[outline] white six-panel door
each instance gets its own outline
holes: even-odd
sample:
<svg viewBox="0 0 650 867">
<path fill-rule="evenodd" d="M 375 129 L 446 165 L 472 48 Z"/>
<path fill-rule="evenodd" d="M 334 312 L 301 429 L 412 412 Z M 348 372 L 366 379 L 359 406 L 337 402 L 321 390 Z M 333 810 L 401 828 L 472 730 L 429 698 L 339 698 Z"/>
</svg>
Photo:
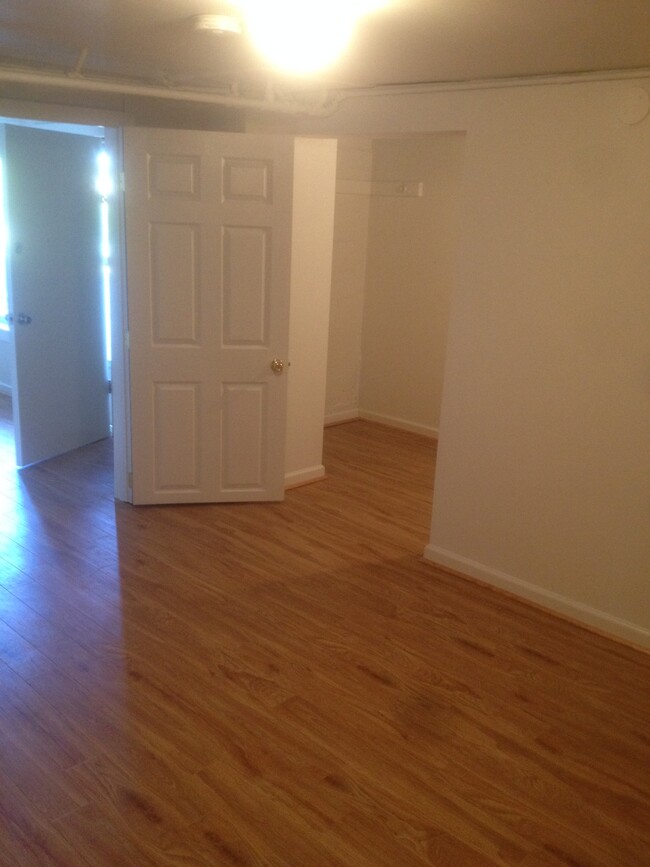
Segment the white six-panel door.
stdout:
<svg viewBox="0 0 650 867">
<path fill-rule="evenodd" d="M 124 130 L 125 205 L 130 356 L 133 503 L 153 503 L 275 500 L 283 497 L 290 267 L 293 142 L 286 138 L 216 133 L 143 129 Z"/>
</svg>

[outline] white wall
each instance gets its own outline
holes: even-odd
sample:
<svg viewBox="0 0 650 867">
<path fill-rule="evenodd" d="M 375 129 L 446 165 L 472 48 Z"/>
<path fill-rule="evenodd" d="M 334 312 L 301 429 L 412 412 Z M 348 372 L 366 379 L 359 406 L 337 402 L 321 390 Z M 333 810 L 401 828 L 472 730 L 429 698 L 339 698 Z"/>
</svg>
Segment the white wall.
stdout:
<svg viewBox="0 0 650 867">
<path fill-rule="evenodd" d="M 633 85 L 650 92 L 649 78 L 605 79 L 350 99 L 330 119 L 303 121 L 302 130 L 378 136 L 393 132 L 466 131 L 457 283 L 451 313 L 435 492 L 428 558 L 511 590 L 615 634 L 650 645 L 650 284 L 650 115 L 632 126 L 621 120 L 620 109 Z"/>
<path fill-rule="evenodd" d="M 327 370 L 327 350 L 332 258 L 336 164 L 337 150 L 335 141 L 324 139 L 297 139 L 295 143 L 292 252 L 289 345 L 288 392 L 285 476 L 287 487 L 323 478 L 325 472 L 322 462 L 323 432 Z"/>
<path fill-rule="evenodd" d="M 618 106 L 629 85 L 614 83 L 501 92 L 484 96 L 467 160 L 468 184 L 464 247 L 453 319 L 429 557 L 628 638 L 650 644 L 650 291 L 650 118 L 632 127 L 619 121 Z"/>
<path fill-rule="evenodd" d="M 462 165 L 464 135 L 460 132 L 421 137 L 373 140 L 373 194 L 370 199 L 369 226 L 360 385 L 360 416 L 434 436 L 438 435 L 450 302 L 455 274 L 459 195 Z M 410 182 L 422 185 L 422 196 L 401 196 L 392 192 L 394 185 L 386 182 L 404 182 L 407 190 L 415 189 Z"/>
<path fill-rule="evenodd" d="M 338 140 L 337 185 L 335 212 L 326 403 L 326 423 L 334 423 L 358 417 L 363 311 L 366 276 L 366 260 L 370 198 L 369 187 L 372 175 L 372 141 L 367 137 L 343 137 Z"/>
</svg>

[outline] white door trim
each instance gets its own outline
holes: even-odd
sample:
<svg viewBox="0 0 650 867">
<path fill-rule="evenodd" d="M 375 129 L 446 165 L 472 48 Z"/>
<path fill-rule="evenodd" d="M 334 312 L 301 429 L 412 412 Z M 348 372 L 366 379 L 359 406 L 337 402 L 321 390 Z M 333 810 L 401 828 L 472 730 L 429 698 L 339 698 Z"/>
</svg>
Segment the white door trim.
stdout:
<svg viewBox="0 0 650 867">
<path fill-rule="evenodd" d="M 111 251 L 111 308 L 112 368 L 111 372 L 114 469 L 114 495 L 117 500 L 132 503 L 131 476 L 131 441 L 129 364 L 127 330 L 128 299 L 127 295 L 124 197 L 122 188 L 123 168 L 123 129 L 106 127 L 105 132 L 106 146 L 114 161 L 115 188 L 109 209 L 110 221 L 109 233 L 113 247 Z"/>
</svg>

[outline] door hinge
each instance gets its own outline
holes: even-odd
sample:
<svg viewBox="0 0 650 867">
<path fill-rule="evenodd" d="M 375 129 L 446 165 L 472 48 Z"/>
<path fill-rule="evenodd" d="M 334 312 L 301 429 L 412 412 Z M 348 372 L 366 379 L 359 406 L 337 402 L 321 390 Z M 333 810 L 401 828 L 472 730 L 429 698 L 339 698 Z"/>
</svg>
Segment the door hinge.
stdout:
<svg viewBox="0 0 650 867">
<path fill-rule="evenodd" d="M 124 341 L 126 350 L 130 350 L 130 332 L 126 330 L 124 337 Z"/>
<path fill-rule="evenodd" d="M 119 188 L 121 192 L 125 192 L 125 174 L 122 170 L 119 174 Z"/>
<path fill-rule="evenodd" d="M 112 394 L 112 381 L 108 380 L 110 381 L 107 381 L 107 390 L 109 394 Z"/>
<path fill-rule="evenodd" d="M 132 490 L 133 486 L 133 476 L 132 472 L 128 472 L 127 475 L 127 485 L 130 490 Z"/>
</svg>

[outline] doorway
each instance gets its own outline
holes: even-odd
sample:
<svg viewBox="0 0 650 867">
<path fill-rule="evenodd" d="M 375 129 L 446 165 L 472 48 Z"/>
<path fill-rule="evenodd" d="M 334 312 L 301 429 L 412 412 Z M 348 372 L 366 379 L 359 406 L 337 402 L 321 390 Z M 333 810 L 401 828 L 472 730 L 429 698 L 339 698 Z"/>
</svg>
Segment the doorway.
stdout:
<svg viewBox="0 0 650 867">
<path fill-rule="evenodd" d="M 382 138 L 348 137 L 339 142 L 328 376 L 326 422 L 332 424 L 358 418 L 375 421 L 437 439 L 439 428 L 450 304 L 455 281 L 458 241 L 460 193 L 464 160 L 464 132 L 391 136 Z"/>
<path fill-rule="evenodd" d="M 7 257 L 0 267 L 7 279 L 0 297 L 3 316 L 0 331 L 0 379 L 4 416 L 11 416 L 15 438 L 15 465 L 26 466 L 110 436 L 110 284 L 111 274 L 108 202 L 111 184 L 109 158 L 103 127 L 24 121 L 4 117 L 1 121 L 3 172 L 3 249 Z M 3 456 L 9 458 L 5 430 Z"/>
<path fill-rule="evenodd" d="M 200 307 L 189 303 L 202 281 L 193 278 L 184 283 L 184 294 L 177 291 L 175 257 L 170 258 L 174 269 L 163 268 L 152 274 L 163 294 L 157 299 L 155 329 L 138 326 L 129 334 L 133 302 L 148 293 L 131 292 L 127 323 L 127 229 L 138 224 L 126 219 L 124 195 L 134 183 L 166 193 L 172 217 L 159 219 L 160 226 L 151 233 L 163 258 L 172 251 L 165 243 L 170 235 L 179 243 L 187 239 L 186 252 L 192 248 L 194 228 L 187 232 L 179 227 L 179 203 L 196 201 L 194 184 L 200 173 L 197 149 L 229 139 L 229 156 L 221 165 L 224 196 L 214 200 L 220 211 L 226 203 L 232 211 L 231 226 L 221 235 L 225 245 L 220 254 L 225 268 L 205 270 L 207 275 L 220 274 L 227 279 L 230 332 L 212 345 L 240 344 L 247 347 L 246 358 L 252 357 L 254 347 L 268 352 L 254 376 L 261 377 L 259 389 L 239 389 L 244 401 L 230 388 L 231 404 L 237 409 L 269 415 L 264 393 L 283 380 L 274 363 L 287 357 L 283 343 L 276 338 L 270 324 L 279 316 L 284 328 L 298 317 L 301 331 L 291 348 L 292 374 L 291 403 L 282 434 L 266 438 L 277 446 L 277 461 L 273 461 L 274 472 L 288 465 L 292 479 L 322 477 L 322 405 L 311 399 L 316 392 L 323 395 L 326 342 L 319 333 L 318 346 L 304 338 L 308 328 L 325 330 L 320 308 L 298 297 L 303 286 L 311 286 L 314 255 L 318 255 L 322 273 L 329 276 L 334 183 L 335 149 L 325 140 L 296 140 L 280 137 L 194 131 L 186 151 L 175 157 L 164 148 L 153 173 L 148 154 L 140 154 L 138 166 L 133 164 L 137 152 L 122 145 L 131 129 L 105 128 L 106 144 L 115 158 L 115 175 L 121 180 L 113 201 L 111 228 L 115 244 L 111 285 L 113 442 L 115 499 L 131 502 L 135 467 L 146 466 L 132 455 L 132 442 L 144 444 L 144 454 L 163 444 L 162 454 L 183 454 L 183 445 L 172 436 L 156 438 L 151 427 L 133 422 L 131 397 L 134 348 L 141 351 L 153 333 L 160 346 L 191 346 L 199 339 L 207 341 L 206 321 Z M 257 300 L 270 298 L 261 264 L 274 262 L 273 273 L 280 274 L 279 261 L 291 263 L 291 273 L 282 283 L 285 291 L 272 316 Z M 192 397 L 186 381 L 180 382 L 176 364 L 170 373 L 155 374 L 159 409 L 168 410 L 166 399 Z M 241 459 L 241 438 L 231 434 L 229 441 L 234 462 L 225 475 L 231 481 L 239 466 L 248 472 L 250 462 Z M 129 269 L 149 233 L 129 235 Z M 277 148 L 286 149 L 286 165 L 272 184 Z M 256 331 L 241 333 L 243 312 L 257 320 Z M 255 208 L 264 210 L 263 219 L 256 218 L 252 229 L 241 222 Z M 285 218 L 275 211 L 279 190 L 288 198 Z M 152 275 L 147 268 L 131 285 L 148 285 Z M 192 270 L 193 256 L 185 255 L 186 272 L 199 278 L 202 269 Z M 314 147 L 324 148 L 327 143 L 327 159 L 312 160 Z M 251 159 L 245 158 L 250 148 L 268 148 Z M 200 441 L 215 450 L 216 438 L 203 436 Z M 124 184 L 123 153 L 131 159 Z M 309 437 L 305 436 L 305 407 L 309 407 Z M 188 321 L 199 323 L 193 334 L 185 333 Z M 257 244 L 257 257 L 247 256 L 246 248 Z M 252 429 L 250 422 L 242 422 L 244 429 Z M 287 170 L 294 174 L 293 186 Z M 190 423 L 182 430 L 192 432 Z M 146 203 L 148 194 L 138 200 Z M 264 468 L 266 459 L 257 462 Z"/>
</svg>

